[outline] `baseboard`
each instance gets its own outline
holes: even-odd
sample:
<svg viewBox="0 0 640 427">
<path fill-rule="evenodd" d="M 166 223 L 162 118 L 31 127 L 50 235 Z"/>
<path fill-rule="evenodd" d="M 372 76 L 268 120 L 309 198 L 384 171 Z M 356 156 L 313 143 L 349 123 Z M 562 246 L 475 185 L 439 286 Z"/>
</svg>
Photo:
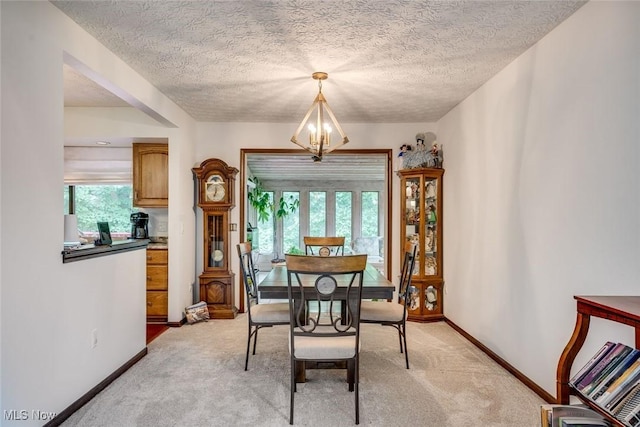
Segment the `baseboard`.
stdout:
<svg viewBox="0 0 640 427">
<path fill-rule="evenodd" d="M 556 403 L 556 397 L 550 394 L 530 379 L 508 363 L 488 348 L 453 322 L 445 317 L 444 321 L 454 329 L 491 358 L 539 396 L 548 403 Z"/>
<path fill-rule="evenodd" d="M 184 317 L 178 322 L 167 322 L 167 326 L 172 327 L 180 327 L 185 324 L 187 323 L 186 317 Z"/>
<path fill-rule="evenodd" d="M 45 427 L 55 427 L 60 425 L 74 413 L 87 403 L 110 384 L 114 381 L 147 354 L 147 347 L 146 347 L 128 361 L 84 395 L 74 402 L 68 407 L 62 411 L 54 418 L 43 426 Z"/>
</svg>

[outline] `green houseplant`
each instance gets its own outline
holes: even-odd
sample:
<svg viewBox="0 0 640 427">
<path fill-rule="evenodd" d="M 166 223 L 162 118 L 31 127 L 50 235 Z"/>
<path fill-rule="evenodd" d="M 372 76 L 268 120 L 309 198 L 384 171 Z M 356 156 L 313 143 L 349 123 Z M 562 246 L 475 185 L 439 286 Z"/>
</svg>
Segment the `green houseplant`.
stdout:
<svg viewBox="0 0 640 427">
<path fill-rule="evenodd" d="M 299 207 L 299 200 L 290 195 L 288 198 L 280 197 L 276 204 L 272 198 L 270 192 L 266 191 L 259 179 L 253 177 L 249 179 L 255 185 L 248 194 L 248 200 L 251 206 L 256 209 L 258 220 L 260 222 L 266 222 L 271 219 L 273 222 L 273 239 L 274 249 L 277 248 L 276 221 L 280 220 L 297 211 Z M 274 258 L 271 262 L 281 262 L 285 260 L 280 258 L 277 250 L 274 250 Z"/>
</svg>

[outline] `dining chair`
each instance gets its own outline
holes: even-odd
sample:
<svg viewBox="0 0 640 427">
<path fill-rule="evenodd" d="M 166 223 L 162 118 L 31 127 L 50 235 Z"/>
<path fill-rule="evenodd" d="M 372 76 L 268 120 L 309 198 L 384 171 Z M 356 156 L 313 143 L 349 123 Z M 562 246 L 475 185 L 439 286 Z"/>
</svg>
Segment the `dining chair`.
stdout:
<svg viewBox="0 0 640 427">
<path fill-rule="evenodd" d="M 290 320 L 289 307 L 288 303 L 275 303 L 259 304 L 256 275 L 256 270 L 253 263 L 251 242 L 246 242 L 237 244 L 237 248 L 247 300 L 248 333 L 247 346 L 244 371 L 247 371 L 251 340 L 253 337 L 253 355 L 255 355 L 259 328 L 270 327 L 277 325 L 288 325 Z"/>
<path fill-rule="evenodd" d="M 336 257 L 323 257 L 286 254 L 290 322 L 289 350 L 291 359 L 290 424 L 294 422 L 294 395 L 296 391 L 296 365 L 311 362 L 346 362 L 349 390 L 355 390 L 355 423 L 359 425 L 359 382 L 360 310 L 363 276 L 366 265 L 366 255 L 351 255 Z M 329 311 L 320 310 L 312 313 L 305 310 L 302 301 L 312 297 L 319 302 L 329 302 Z M 341 300 L 346 302 L 346 312 L 344 316 L 335 312 L 331 309 L 334 303 Z"/>
<path fill-rule="evenodd" d="M 409 364 L 408 351 L 406 339 L 406 329 L 407 307 L 412 286 L 411 285 L 412 275 L 418 246 L 406 241 L 404 249 L 404 256 L 402 265 L 398 295 L 399 302 L 363 301 L 361 309 L 361 322 L 379 324 L 385 326 L 391 326 L 397 329 L 400 346 L 400 352 L 405 354 L 406 368 L 409 369 Z"/>
<path fill-rule="evenodd" d="M 336 255 L 344 255 L 344 251 L 345 237 L 324 237 L 304 236 L 303 239 L 305 246 L 305 255 L 312 255 L 327 256 Z"/>
</svg>

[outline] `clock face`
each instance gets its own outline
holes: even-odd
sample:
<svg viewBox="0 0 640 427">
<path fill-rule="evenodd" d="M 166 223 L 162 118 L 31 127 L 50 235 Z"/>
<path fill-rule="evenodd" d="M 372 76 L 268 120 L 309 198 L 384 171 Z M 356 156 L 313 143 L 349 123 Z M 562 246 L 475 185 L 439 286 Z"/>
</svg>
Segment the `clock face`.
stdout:
<svg viewBox="0 0 640 427">
<path fill-rule="evenodd" d="M 213 256 L 214 261 L 217 262 L 222 261 L 224 255 L 222 250 L 215 250 Z"/>
<path fill-rule="evenodd" d="M 225 199 L 226 193 L 225 183 L 223 179 L 220 175 L 211 175 L 207 180 L 205 184 L 205 193 L 206 201 L 217 202 L 223 201 Z"/>
</svg>

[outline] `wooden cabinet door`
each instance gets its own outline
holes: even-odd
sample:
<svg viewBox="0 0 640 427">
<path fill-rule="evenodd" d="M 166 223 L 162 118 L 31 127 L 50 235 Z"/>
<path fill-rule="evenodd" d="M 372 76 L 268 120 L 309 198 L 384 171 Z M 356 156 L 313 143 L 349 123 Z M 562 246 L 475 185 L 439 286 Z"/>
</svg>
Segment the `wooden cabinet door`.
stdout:
<svg viewBox="0 0 640 427">
<path fill-rule="evenodd" d="M 147 321 L 166 321 L 168 314 L 168 249 L 147 249 L 147 258 L 146 275 L 147 281 L 146 285 L 147 305 Z"/>
<path fill-rule="evenodd" d="M 133 205 L 137 207 L 168 207 L 168 144 L 151 144 L 133 143 Z"/>
<path fill-rule="evenodd" d="M 147 314 L 148 318 L 153 316 L 165 319 L 167 315 L 168 309 L 168 296 L 166 291 L 147 291 Z"/>
</svg>

